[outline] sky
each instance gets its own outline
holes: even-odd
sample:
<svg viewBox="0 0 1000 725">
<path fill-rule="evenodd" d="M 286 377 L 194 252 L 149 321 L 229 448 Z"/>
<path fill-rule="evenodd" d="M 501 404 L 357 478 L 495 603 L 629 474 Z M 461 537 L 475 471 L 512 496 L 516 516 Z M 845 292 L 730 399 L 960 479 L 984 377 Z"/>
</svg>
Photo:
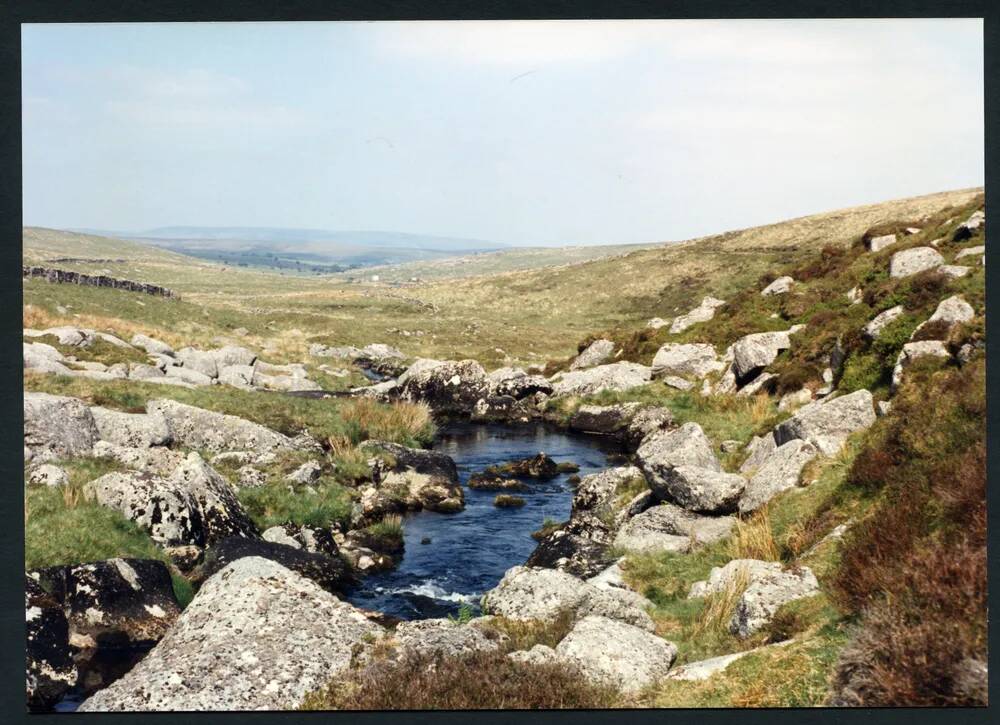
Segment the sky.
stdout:
<svg viewBox="0 0 1000 725">
<path fill-rule="evenodd" d="M 982 20 L 973 19 L 918 20 L 712 21 L 582 21 L 85 24 L 24 25 L 22 29 L 23 217 L 25 225 L 138 231 L 163 226 L 252 226 L 391 231 L 482 239 L 514 245 L 572 245 L 679 240 L 848 206 L 984 184 Z"/>
</svg>

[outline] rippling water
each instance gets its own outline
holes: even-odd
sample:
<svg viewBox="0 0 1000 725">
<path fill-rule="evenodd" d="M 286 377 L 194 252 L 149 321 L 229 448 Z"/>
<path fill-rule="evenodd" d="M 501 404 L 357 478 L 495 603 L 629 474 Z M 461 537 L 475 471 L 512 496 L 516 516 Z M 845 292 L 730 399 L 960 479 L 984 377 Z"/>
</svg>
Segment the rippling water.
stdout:
<svg viewBox="0 0 1000 725">
<path fill-rule="evenodd" d="M 453 515 L 422 511 L 405 518 L 405 553 L 398 569 L 369 576 L 347 598 L 356 605 L 407 619 L 437 617 L 456 612 L 463 603 L 476 606 L 482 594 L 497 584 L 508 568 L 524 563 L 538 543 L 530 536 L 547 517 L 561 522 L 569 517 L 573 490 L 566 481 L 570 474 L 563 474 L 548 482 L 524 479 L 530 490 L 516 493 L 527 501 L 521 508 L 494 508 L 495 491 L 478 491 L 465 488 L 466 509 Z M 557 462 L 578 463 L 581 476 L 607 468 L 606 455 L 617 450 L 613 443 L 601 437 L 572 434 L 541 425 L 517 426 L 458 424 L 442 429 L 433 448 L 454 458 L 463 488 L 470 475 L 490 465 L 530 457 L 542 450 Z M 432 540 L 428 545 L 420 543 L 425 538 Z"/>
</svg>

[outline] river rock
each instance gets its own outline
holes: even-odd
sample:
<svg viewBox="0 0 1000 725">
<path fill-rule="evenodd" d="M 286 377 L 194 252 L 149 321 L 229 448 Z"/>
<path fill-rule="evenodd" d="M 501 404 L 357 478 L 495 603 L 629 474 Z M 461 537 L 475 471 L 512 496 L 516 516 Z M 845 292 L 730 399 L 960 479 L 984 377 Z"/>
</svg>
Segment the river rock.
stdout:
<svg viewBox="0 0 1000 725">
<path fill-rule="evenodd" d="M 655 683 L 666 676 L 677 655 L 677 649 L 675 645 L 643 629 L 601 616 L 587 616 L 580 620 L 555 649 L 557 656 L 576 665 L 586 678 L 598 683 L 612 686 L 624 692 L 636 692 Z"/>
<path fill-rule="evenodd" d="M 711 320 L 714 316 L 717 308 L 725 305 L 725 301 L 708 296 L 705 296 L 702 300 L 698 307 L 694 308 L 686 314 L 678 317 L 673 320 L 669 332 L 677 335 L 695 324 Z"/>
<path fill-rule="evenodd" d="M 38 572 L 39 580 L 62 606 L 69 622 L 71 645 L 81 648 L 110 648 L 148 645 L 160 640 L 179 615 L 180 609 L 173 590 L 170 572 L 163 562 L 157 560 L 116 558 L 111 560 L 47 568 Z"/>
<path fill-rule="evenodd" d="M 483 613 L 496 615 L 515 620 L 535 620 L 549 622 L 555 621 L 564 612 L 572 612 L 577 619 L 591 614 L 596 614 L 632 624 L 651 632 L 654 627 L 649 615 L 642 609 L 609 591 L 600 589 L 567 573 L 553 569 L 533 568 L 517 566 L 508 570 L 497 586 L 483 595 L 482 603 Z"/>
<path fill-rule="evenodd" d="M 423 365 L 414 372 L 414 366 L 421 362 L 419 360 L 400 376 L 398 392 L 400 398 L 412 402 L 424 401 L 436 412 L 442 414 L 467 415 L 472 411 L 477 401 L 484 396 L 487 391 L 486 375 L 481 365 L 474 360 L 452 361 L 433 361 L 435 365 Z"/>
<path fill-rule="evenodd" d="M 569 370 L 576 370 L 593 367 L 603 364 L 612 358 L 616 344 L 612 341 L 604 339 L 599 339 L 590 344 L 587 348 L 576 357 L 569 366 Z"/>
<path fill-rule="evenodd" d="M 70 458 L 88 456 L 99 436 L 92 413 L 79 399 L 34 392 L 25 392 L 23 398 L 24 432 L 24 445 L 31 449 L 33 456 L 40 461 L 58 458 Z"/>
<path fill-rule="evenodd" d="M 829 456 L 835 455 L 851 433 L 870 427 L 876 420 L 872 395 L 868 390 L 860 390 L 836 398 L 814 402 L 801 408 L 795 415 L 779 424 L 774 430 L 775 443 L 779 446 L 796 439 L 801 439 L 809 442 L 823 454 Z"/>
<path fill-rule="evenodd" d="M 651 381 L 651 371 L 649 367 L 630 362 L 619 362 L 581 370 L 559 373 L 551 379 L 553 386 L 553 395 L 573 395 L 580 396 L 594 394 L 604 391 L 623 391 L 646 384 Z"/>
<path fill-rule="evenodd" d="M 526 566 L 553 569 L 569 573 L 576 577 L 585 578 L 593 576 L 604 569 L 615 560 L 609 549 L 609 534 L 607 527 L 601 526 L 599 521 L 583 522 L 579 516 L 570 521 L 568 526 L 553 531 L 543 538 L 526 561 Z M 599 526 L 590 526 L 595 522 Z"/>
<path fill-rule="evenodd" d="M 132 671 L 82 704 L 81 712 L 116 710 L 284 710 L 298 708 L 307 694 L 320 688 L 351 665 L 352 647 L 382 630 L 351 605 L 342 602 L 307 579 L 274 562 L 258 557 L 243 557 L 208 579 L 164 639 Z"/>
<path fill-rule="evenodd" d="M 945 262 L 940 253 L 931 247 L 917 247 L 903 250 L 892 255 L 890 262 L 889 273 L 891 278 L 900 278 L 909 276 L 941 266 Z"/>
<path fill-rule="evenodd" d="M 614 540 L 615 548 L 647 553 L 662 551 L 688 552 L 692 544 L 699 545 L 713 543 L 729 535 L 736 521 L 732 516 L 700 516 L 668 502 L 651 507 L 628 520 L 618 532 Z"/>
<path fill-rule="evenodd" d="M 785 294 L 790 290 L 795 281 L 791 276 L 781 276 L 774 280 L 761 291 L 761 296 L 771 296 Z"/>
<path fill-rule="evenodd" d="M 147 448 L 155 446 L 169 446 L 173 441 L 171 432 L 164 417 L 157 414 L 133 414 L 112 410 L 95 405 L 90 410 L 95 422 L 100 440 L 119 446 L 130 448 Z"/>
<path fill-rule="evenodd" d="M 796 438 L 776 448 L 750 478 L 740 499 L 738 507 L 741 514 L 747 514 L 758 509 L 779 493 L 797 486 L 801 472 L 805 465 L 818 455 L 818 449 L 807 441 Z"/>
<path fill-rule="evenodd" d="M 459 657 L 477 652 L 499 650 L 500 642 L 486 635 L 481 628 L 460 623 L 447 619 L 425 619 L 398 623 L 393 638 L 397 647 L 405 657 L 409 655 L 450 658 Z"/>
<path fill-rule="evenodd" d="M 693 376 L 699 378 L 704 377 L 710 373 L 722 370 L 724 366 L 717 358 L 716 351 L 712 345 L 701 343 L 682 344 L 678 343 L 667 343 L 660 347 L 653 359 L 651 371 L 653 377 L 668 375 Z"/>
<path fill-rule="evenodd" d="M 423 509 L 442 512 L 454 512 L 464 508 L 464 497 L 454 461 L 447 455 L 437 452 L 409 448 L 393 443 L 382 441 L 366 441 L 359 447 L 374 457 L 369 460 L 372 479 L 377 489 L 384 491 L 399 491 L 406 507 L 412 509 Z M 378 457 L 376 453 L 388 454 L 394 462 L 390 463 L 383 457 Z"/>
<path fill-rule="evenodd" d="M 729 629 L 734 635 L 745 639 L 769 623 L 779 608 L 789 602 L 814 595 L 819 593 L 819 585 L 811 570 L 807 566 L 792 570 L 766 573 L 753 579 L 739 600 L 731 620 Z"/>
<path fill-rule="evenodd" d="M 146 406 L 147 413 L 154 415 L 158 414 L 165 418 L 176 444 L 189 448 L 217 453 L 225 451 L 243 451 L 272 452 L 280 450 L 291 450 L 295 448 L 292 439 L 268 428 L 236 416 L 226 415 L 165 399 L 149 400 Z"/>
<path fill-rule="evenodd" d="M 26 668 L 26 698 L 29 709 L 44 711 L 53 706 L 77 682 L 78 674 L 69 645 L 69 631 L 67 619 L 59 603 L 40 586 L 36 580 L 25 574 L 25 606 L 26 640 L 25 662 Z"/>
<path fill-rule="evenodd" d="M 477 401 L 471 413 L 470 419 L 475 422 L 502 422 L 513 423 L 520 422 L 525 423 L 530 421 L 534 416 L 532 409 L 522 401 L 508 395 L 497 396 L 492 395 Z"/>
<path fill-rule="evenodd" d="M 280 542 L 240 537 L 229 537 L 219 541 L 205 551 L 202 563 L 192 578 L 197 581 L 208 578 L 233 562 L 248 557 L 258 557 L 270 560 L 311 580 L 326 591 L 340 592 L 355 581 L 347 562 L 337 553 L 333 555 L 312 552 Z"/>
</svg>

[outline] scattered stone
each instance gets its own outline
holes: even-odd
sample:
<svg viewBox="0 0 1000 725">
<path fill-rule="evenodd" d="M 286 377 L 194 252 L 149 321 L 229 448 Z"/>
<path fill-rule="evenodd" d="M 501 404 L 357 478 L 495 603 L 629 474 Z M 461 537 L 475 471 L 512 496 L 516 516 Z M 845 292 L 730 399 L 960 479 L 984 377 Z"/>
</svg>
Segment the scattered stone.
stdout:
<svg viewBox="0 0 1000 725">
<path fill-rule="evenodd" d="M 612 358 L 615 346 L 614 342 L 606 339 L 599 339 L 590 344 L 586 349 L 577 356 L 569 366 L 569 371 L 593 367 L 603 364 Z"/>
<path fill-rule="evenodd" d="M 792 601 L 819 594 L 819 585 L 811 570 L 807 566 L 792 570 L 768 573 L 752 580 L 738 602 L 730 624 L 730 631 L 735 635 L 744 639 L 752 635 L 770 622 L 774 615 L 781 606 Z"/>
<path fill-rule="evenodd" d="M 943 265 L 937 269 L 938 271 L 947 276 L 953 278 L 960 278 L 965 276 L 972 271 L 972 268 L 966 266 L 954 265 Z"/>
<path fill-rule="evenodd" d="M 741 473 L 748 473 L 758 468 L 777 447 L 773 434 L 771 433 L 762 436 L 753 438 L 746 447 L 748 455 L 739 469 Z"/>
<path fill-rule="evenodd" d="M 554 395 L 573 395 L 580 396 L 594 394 L 604 391 L 624 391 L 647 384 L 651 379 L 651 368 L 631 362 L 620 362 L 564 373 L 559 373 L 552 378 Z"/>
<path fill-rule="evenodd" d="M 297 549 L 302 549 L 302 544 L 293 537 L 281 526 L 273 526 L 265 530 L 262 534 L 262 538 L 266 541 L 291 547 Z"/>
<path fill-rule="evenodd" d="M 670 324 L 670 320 L 665 320 L 659 317 L 655 317 L 650 319 L 647 323 L 647 327 L 652 329 L 657 330 L 661 328 Z"/>
<path fill-rule="evenodd" d="M 985 213 L 981 210 L 977 210 L 964 222 L 956 228 L 953 236 L 953 240 L 958 241 L 963 241 L 969 238 L 979 229 L 985 224 Z"/>
<path fill-rule="evenodd" d="M 148 336 L 140 334 L 136 334 L 131 339 L 131 344 L 142 349 L 151 354 L 165 355 L 170 357 L 174 357 L 174 350 L 167 344 Z"/>
<path fill-rule="evenodd" d="M 811 443 L 797 438 L 788 442 L 775 449 L 747 482 L 746 487 L 739 501 L 739 510 L 741 514 L 747 514 L 758 509 L 779 493 L 797 486 L 801 472 L 805 465 L 819 453 Z"/>
<path fill-rule="evenodd" d="M 892 386 L 893 391 L 901 384 L 904 371 L 913 361 L 925 357 L 936 357 L 946 359 L 951 358 L 951 353 L 942 341 L 936 340 L 928 340 L 926 341 L 910 342 L 905 344 L 899 354 L 893 371 Z"/>
<path fill-rule="evenodd" d="M 307 694 L 318 689 L 349 667 L 354 645 L 382 631 L 352 605 L 345 604 L 310 581 L 271 561 L 254 556 L 237 560 L 208 580 L 163 640 L 128 674 L 84 702 L 79 711 L 136 710 L 286 710 L 298 707 Z"/>
<path fill-rule="evenodd" d="M 889 275 L 893 278 L 902 278 L 939 267 L 944 263 L 944 259 L 938 251 L 931 247 L 917 247 L 894 253 L 890 260 Z"/>
<path fill-rule="evenodd" d="M 663 378 L 664 384 L 679 390 L 686 391 L 690 390 L 694 387 L 694 383 L 691 382 L 676 376 L 668 375 Z"/>
<path fill-rule="evenodd" d="M 604 518 L 615 513 L 619 488 L 639 479 L 645 484 L 642 472 L 633 465 L 609 469 L 582 477 L 575 491 L 572 503 L 572 511 L 574 515 L 583 511 L 590 511 L 600 518 Z"/>
<path fill-rule="evenodd" d="M 691 344 L 667 343 L 660 347 L 653 360 L 651 371 L 653 377 L 665 375 L 671 375 L 703 377 L 710 373 L 722 370 L 724 365 L 717 360 L 717 355 L 712 345 L 703 343 Z"/>
<path fill-rule="evenodd" d="M 725 301 L 714 298 L 710 296 L 706 296 L 702 300 L 699 306 L 686 314 L 675 318 L 671 324 L 670 333 L 675 334 L 682 332 L 695 324 L 711 320 L 714 316 L 716 309 L 724 305 Z"/>
<path fill-rule="evenodd" d="M 782 412 L 788 411 L 792 411 L 812 401 L 812 393 L 807 387 L 802 389 L 785 394 L 779 401 L 778 410 Z"/>
<path fill-rule="evenodd" d="M 789 276 L 781 276 L 770 283 L 761 293 L 762 296 L 768 296 L 784 294 L 790 291 L 791 288 L 794 283 L 794 279 Z"/>
<path fill-rule="evenodd" d="M 746 397 L 757 394 L 763 390 L 772 390 L 777 380 L 777 375 L 764 371 L 756 375 L 753 379 L 746 383 L 737 393 L 738 396 Z"/>
<path fill-rule="evenodd" d="M 229 385 L 241 389 L 252 389 L 254 380 L 254 367 L 249 365 L 230 365 L 220 369 L 218 379 L 219 383 Z"/>
<path fill-rule="evenodd" d="M 771 364 L 781 350 L 788 349 L 791 344 L 789 336 L 792 331 L 753 333 L 740 338 L 733 346 L 733 355 L 732 370 L 737 383 L 742 383 L 752 378 L 754 373 Z"/>
<path fill-rule="evenodd" d="M 675 645 L 643 629 L 601 616 L 587 616 L 580 620 L 555 649 L 557 656 L 578 666 L 583 675 L 594 682 L 613 686 L 626 693 L 638 691 L 655 683 L 665 677 L 677 656 L 677 649 Z"/>
<path fill-rule="evenodd" d="M 961 250 L 956 254 L 955 259 L 956 261 L 969 256 L 977 256 L 985 254 L 985 245 L 979 245 Z"/>
<path fill-rule="evenodd" d="M 689 591 L 688 598 L 701 598 L 724 591 L 740 578 L 746 578 L 748 582 L 782 571 L 782 565 L 778 562 L 774 562 L 751 559 L 733 559 L 721 567 L 714 567 L 710 570 L 709 579 L 693 583 Z"/>
<path fill-rule="evenodd" d="M 810 442 L 823 454 L 829 456 L 835 455 L 851 433 L 868 428 L 874 423 L 876 419 L 871 392 L 865 390 L 861 390 L 828 400 L 813 402 L 800 409 L 795 415 L 779 424 L 774 430 L 774 439 L 779 446 L 797 438 Z"/>
<path fill-rule="evenodd" d="M 30 485 L 54 487 L 64 486 L 69 483 L 69 477 L 67 473 L 63 468 L 50 464 L 42 464 L 32 468 L 29 472 L 27 483 Z"/>
<path fill-rule="evenodd" d="M 554 650 L 546 645 L 536 644 L 530 650 L 524 651 L 516 651 L 510 652 L 506 657 L 517 662 L 535 665 L 543 665 L 553 663 L 558 661 L 558 656 Z"/>
<path fill-rule="evenodd" d="M 860 303 L 862 300 L 862 291 L 860 287 L 856 286 L 846 293 L 846 295 L 848 300 L 852 305 Z"/>
<path fill-rule="evenodd" d="M 295 484 L 305 485 L 317 481 L 320 477 L 322 473 L 322 467 L 317 461 L 308 461 L 297 468 L 292 473 L 287 476 L 287 480 Z"/>
<path fill-rule="evenodd" d="M 866 245 L 871 252 L 875 253 L 895 243 L 897 239 L 895 234 L 889 234 L 871 238 L 868 240 Z"/>
<path fill-rule="evenodd" d="M 885 328 L 892 322 L 904 314 L 904 309 L 902 305 L 896 305 L 896 306 L 886 310 L 875 316 L 863 329 L 863 334 L 868 338 L 872 340 L 877 339 Z"/>
</svg>

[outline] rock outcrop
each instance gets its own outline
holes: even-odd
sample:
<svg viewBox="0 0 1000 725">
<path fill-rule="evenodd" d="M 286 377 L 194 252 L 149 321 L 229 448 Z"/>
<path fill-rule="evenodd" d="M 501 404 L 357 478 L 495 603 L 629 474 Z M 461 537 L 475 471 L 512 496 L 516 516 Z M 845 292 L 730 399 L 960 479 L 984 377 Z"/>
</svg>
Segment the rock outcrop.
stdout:
<svg viewBox="0 0 1000 725">
<path fill-rule="evenodd" d="M 99 433 L 90 409 L 76 398 L 26 391 L 23 402 L 24 424 L 24 444 L 32 453 L 35 460 L 41 461 L 59 458 L 72 458 L 88 455 L 99 438 Z"/>
<path fill-rule="evenodd" d="M 399 377 L 396 392 L 401 399 L 412 402 L 426 402 L 436 413 L 450 415 L 468 415 L 473 409 L 477 401 L 485 396 L 488 390 L 485 371 L 479 363 L 473 360 L 453 361 L 424 361 L 418 360 Z"/>
<path fill-rule="evenodd" d="M 464 508 L 464 497 L 454 461 L 447 455 L 432 451 L 408 448 L 398 444 L 382 441 L 365 441 L 360 448 L 370 454 L 371 478 L 378 492 L 398 502 L 404 509 L 415 510 L 423 509 L 441 512 L 454 512 Z"/>
<path fill-rule="evenodd" d="M 665 551 L 688 552 L 692 546 L 712 543 L 728 536 L 735 524 L 735 518 L 730 516 L 701 516 L 670 503 L 661 503 L 646 510 L 629 519 L 615 535 L 614 548 L 646 553 Z"/>
<path fill-rule="evenodd" d="M 713 372 L 722 370 L 724 366 L 718 359 L 714 348 L 711 344 L 697 343 L 688 344 L 666 343 L 659 349 L 653 359 L 651 373 L 653 377 L 668 375 L 690 376 L 701 378 Z"/>
<path fill-rule="evenodd" d="M 165 399 L 150 400 L 145 407 L 149 415 L 158 415 L 165 419 L 175 443 L 185 447 L 214 453 L 251 450 L 259 452 L 291 450 L 296 447 L 292 439 L 268 428 L 236 416 L 223 414 Z"/>
<path fill-rule="evenodd" d="M 775 441 L 779 447 L 792 440 L 801 439 L 809 442 L 824 455 L 830 456 L 835 455 L 851 433 L 870 427 L 876 420 L 872 395 L 868 390 L 861 390 L 835 398 L 811 403 L 798 410 L 794 415 L 777 426 L 774 430 Z"/>
</svg>

